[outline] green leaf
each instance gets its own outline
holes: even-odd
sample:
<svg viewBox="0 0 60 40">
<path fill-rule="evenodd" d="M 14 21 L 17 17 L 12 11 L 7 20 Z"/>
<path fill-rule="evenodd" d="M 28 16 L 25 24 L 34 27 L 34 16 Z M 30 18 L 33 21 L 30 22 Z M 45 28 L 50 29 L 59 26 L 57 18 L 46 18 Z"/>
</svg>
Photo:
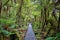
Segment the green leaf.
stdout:
<svg viewBox="0 0 60 40">
<path fill-rule="evenodd" d="M 12 33 L 6 30 L 2 30 L 2 33 L 5 35 L 10 35 Z"/>
<path fill-rule="evenodd" d="M 54 40 L 54 37 L 48 37 L 44 40 Z"/>
</svg>

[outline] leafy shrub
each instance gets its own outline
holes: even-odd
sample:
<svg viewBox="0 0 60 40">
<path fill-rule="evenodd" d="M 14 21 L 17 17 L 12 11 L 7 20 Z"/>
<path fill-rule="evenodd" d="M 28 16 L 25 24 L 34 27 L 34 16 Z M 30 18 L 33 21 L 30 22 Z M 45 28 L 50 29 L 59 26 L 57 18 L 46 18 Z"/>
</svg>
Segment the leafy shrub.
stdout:
<svg viewBox="0 0 60 40">
<path fill-rule="evenodd" d="M 58 33 L 57 32 L 56 37 L 48 37 L 44 40 L 60 40 L 60 33 Z"/>
</svg>

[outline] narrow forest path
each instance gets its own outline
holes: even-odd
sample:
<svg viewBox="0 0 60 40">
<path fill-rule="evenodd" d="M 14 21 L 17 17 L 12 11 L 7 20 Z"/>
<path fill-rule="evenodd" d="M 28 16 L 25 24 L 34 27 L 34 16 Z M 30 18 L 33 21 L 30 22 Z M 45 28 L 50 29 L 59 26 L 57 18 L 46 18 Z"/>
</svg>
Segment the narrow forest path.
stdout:
<svg viewBox="0 0 60 40">
<path fill-rule="evenodd" d="M 36 38 L 33 30 L 32 27 L 31 23 L 29 23 L 28 29 L 26 34 L 24 40 L 36 40 Z"/>
</svg>

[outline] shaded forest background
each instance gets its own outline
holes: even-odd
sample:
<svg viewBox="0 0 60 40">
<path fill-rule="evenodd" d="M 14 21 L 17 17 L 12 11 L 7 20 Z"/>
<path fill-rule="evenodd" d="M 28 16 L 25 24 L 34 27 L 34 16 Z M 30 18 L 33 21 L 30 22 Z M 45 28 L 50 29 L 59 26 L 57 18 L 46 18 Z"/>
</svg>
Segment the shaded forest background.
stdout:
<svg viewBox="0 0 60 40">
<path fill-rule="evenodd" d="M 15 35 L 15 40 L 19 40 L 17 39 L 22 40 L 23 40 L 25 36 L 28 26 L 28 22 L 31 22 L 33 27 L 34 32 L 37 39 L 38 40 L 60 40 L 60 0 L 0 0 L 0 40 L 10 40 L 10 38 L 11 40 L 10 35 L 14 35 L 13 34 Z"/>
</svg>

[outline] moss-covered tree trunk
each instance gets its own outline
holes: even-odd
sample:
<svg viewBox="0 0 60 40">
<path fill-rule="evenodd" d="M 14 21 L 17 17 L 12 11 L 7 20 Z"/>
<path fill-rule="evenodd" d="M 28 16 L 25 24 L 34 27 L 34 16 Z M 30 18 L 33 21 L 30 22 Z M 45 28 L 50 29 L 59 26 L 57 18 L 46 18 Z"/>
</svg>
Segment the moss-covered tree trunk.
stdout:
<svg viewBox="0 0 60 40">
<path fill-rule="evenodd" d="M 20 25 L 21 13 L 22 10 L 23 0 L 20 0 L 20 6 L 16 15 L 17 17 L 17 22 L 16 22 L 20 28 Z"/>
<path fill-rule="evenodd" d="M 21 23 L 20 25 L 21 22 L 21 15 L 23 3 L 23 0 L 20 0 L 20 4 L 17 14 L 16 13 L 17 19 L 16 23 L 17 23 L 20 28 L 21 26 L 20 27 Z M 20 37 L 19 31 L 17 34 L 19 38 L 19 40 L 21 40 Z"/>
</svg>

